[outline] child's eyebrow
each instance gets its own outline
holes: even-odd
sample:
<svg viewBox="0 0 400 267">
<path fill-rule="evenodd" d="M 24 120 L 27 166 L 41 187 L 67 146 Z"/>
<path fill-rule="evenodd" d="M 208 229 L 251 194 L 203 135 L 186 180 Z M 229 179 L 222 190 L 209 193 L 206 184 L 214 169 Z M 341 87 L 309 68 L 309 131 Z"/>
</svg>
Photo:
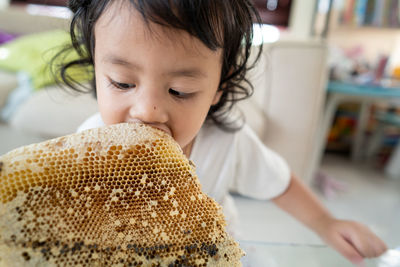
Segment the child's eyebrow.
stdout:
<svg viewBox="0 0 400 267">
<path fill-rule="evenodd" d="M 204 78 L 208 76 L 204 73 L 204 72 L 197 68 L 188 68 L 186 69 L 179 69 L 171 71 L 166 74 L 169 76 L 176 77 L 180 77 L 197 78 Z"/>
<path fill-rule="evenodd" d="M 103 58 L 103 62 L 107 62 L 112 64 L 126 66 L 130 68 L 133 68 L 137 69 L 141 68 L 137 65 L 127 61 L 121 58 L 114 55 L 108 55 Z"/>
<path fill-rule="evenodd" d="M 165 74 L 166 76 L 177 77 L 200 78 L 207 77 L 206 73 L 204 72 L 200 69 L 196 67 L 189 67 L 187 68 L 176 69 L 169 71 L 168 70 Z M 130 69 L 139 70 L 143 69 L 140 66 L 134 63 L 127 61 L 124 59 L 114 55 L 109 55 L 105 57 L 104 56 L 103 61 L 106 62 L 116 65 L 120 65 L 128 68 Z"/>
</svg>

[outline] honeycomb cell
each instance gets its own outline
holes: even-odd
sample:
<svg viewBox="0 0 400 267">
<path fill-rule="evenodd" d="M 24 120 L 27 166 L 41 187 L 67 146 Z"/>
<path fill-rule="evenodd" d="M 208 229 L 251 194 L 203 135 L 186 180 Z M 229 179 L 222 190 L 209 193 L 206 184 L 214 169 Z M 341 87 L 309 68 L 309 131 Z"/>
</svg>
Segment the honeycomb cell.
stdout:
<svg viewBox="0 0 400 267">
<path fill-rule="evenodd" d="M 140 124 L 120 124 L 91 130 L 14 150 L 0 157 L 0 210 L 5 211 L 0 218 L 0 265 L 22 266 L 27 265 L 85 266 L 92 265 L 109 266 L 113 265 L 134 266 L 240 266 L 240 258 L 243 254 L 238 245 L 224 230 L 225 222 L 220 208 L 217 203 L 201 192 L 201 187 L 195 174 L 194 167 L 183 154 L 179 146 L 171 137 L 160 131 Z"/>
</svg>

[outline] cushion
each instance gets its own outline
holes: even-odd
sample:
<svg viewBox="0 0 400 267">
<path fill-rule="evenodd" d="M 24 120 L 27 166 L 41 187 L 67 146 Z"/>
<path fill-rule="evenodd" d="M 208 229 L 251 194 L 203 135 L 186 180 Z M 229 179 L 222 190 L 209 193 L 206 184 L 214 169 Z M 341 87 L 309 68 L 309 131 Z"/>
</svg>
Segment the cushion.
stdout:
<svg viewBox="0 0 400 267">
<path fill-rule="evenodd" d="M 0 47 L 0 69 L 17 72 L 18 71 L 23 71 L 28 73 L 32 80 L 32 84 L 34 88 L 38 89 L 55 83 L 55 80 L 50 70 L 50 63 L 53 57 L 66 45 L 70 43 L 70 35 L 65 31 L 59 30 L 45 32 L 32 34 L 23 36 L 5 44 Z M 84 81 L 89 79 L 89 73 L 80 69 L 76 68 L 70 70 L 69 74 L 79 81 Z M 69 53 L 65 54 L 62 60 L 65 62 L 80 58 L 74 50 Z M 58 58 L 57 64 L 60 63 L 61 58 Z"/>
<path fill-rule="evenodd" d="M 13 35 L 0 30 L 0 44 L 2 44 L 10 41 L 16 38 L 16 35 Z"/>
<path fill-rule="evenodd" d="M 11 91 L 17 87 L 18 83 L 16 74 L 10 72 L 0 71 L 0 110 L 4 106 Z"/>
<path fill-rule="evenodd" d="M 93 114 L 97 112 L 97 103 L 94 97 L 90 94 L 69 93 L 57 86 L 47 87 L 42 90 L 36 92 L 17 109 L 10 120 L 10 124 L 18 130 L 46 138 L 52 138 L 73 133 L 84 120 Z"/>
</svg>

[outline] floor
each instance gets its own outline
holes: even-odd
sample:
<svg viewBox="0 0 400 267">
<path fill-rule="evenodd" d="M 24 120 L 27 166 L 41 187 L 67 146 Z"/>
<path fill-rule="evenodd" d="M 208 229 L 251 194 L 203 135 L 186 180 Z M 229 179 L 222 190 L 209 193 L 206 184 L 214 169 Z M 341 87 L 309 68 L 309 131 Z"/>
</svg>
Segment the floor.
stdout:
<svg viewBox="0 0 400 267">
<path fill-rule="evenodd" d="M 352 266 L 334 251 L 326 247 L 320 239 L 313 233 L 279 209 L 270 202 L 258 201 L 238 196 L 234 197 L 239 211 L 240 223 L 238 238 L 247 255 L 244 259 L 244 266 Z M 382 172 L 362 163 L 355 163 L 344 157 L 325 155 L 322 163 L 321 170 L 325 175 L 345 184 L 346 190 L 337 192 L 334 196 L 327 198 L 313 186 L 313 190 L 330 211 L 338 218 L 356 220 L 367 225 L 393 249 L 400 247 L 400 179 L 389 179 L 384 177 Z M 41 141 L 41 139 L 22 134 L 0 124 L 0 155 L 19 146 Z M 367 262 L 367 266 L 391 267 L 400 265 L 400 260 L 394 265 L 384 265 L 375 260 Z"/>
<path fill-rule="evenodd" d="M 400 248 L 400 179 L 389 179 L 383 176 L 381 171 L 362 163 L 355 163 L 343 156 L 325 155 L 321 167 L 322 173 L 346 185 L 346 190 L 337 192 L 335 196 L 327 198 L 313 186 L 313 190 L 329 210 L 338 218 L 358 221 L 365 224 L 384 240 L 390 249 Z M 344 260 L 340 255 L 325 246 L 323 242 L 312 232 L 286 214 L 270 202 L 257 201 L 239 196 L 234 196 L 239 210 L 241 221 L 239 239 L 254 244 L 265 244 L 273 249 L 276 266 L 352 266 Z M 299 264 L 299 258 L 291 257 L 292 261 L 288 260 L 287 253 L 292 246 L 300 248 L 294 251 L 302 251 L 302 256 L 310 254 L 311 262 Z M 400 251 L 396 253 L 395 265 L 386 265 L 382 263 L 386 258 L 367 261 L 367 266 L 376 266 L 383 267 L 400 266 Z M 280 251 L 275 249 L 283 247 L 283 256 L 279 255 Z M 259 266 L 275 266 L 274 264 Z M 264 249 L 270 253 L 271 249 Z M 293 257 L 297 253 L 292 253 Z"/>
<path fill-rule="evenodd" d="M 346 190 L 337 192 L 336 196 L 327 199 L 313 186 L 313 191 L 317 193 L 320 199 L 331 212 L 338 218 L 354 220 L 362 222 L 367 225 L 385 241 L 392 247 L 400 246 L 400 179 L 397 180 L 385 178 L 380 171 L 364 165 L 354 163 L 347 158 L 340 156 L 325 155 L 323 161 L 321 169 L 324 173 L 337 180 L 346 184 Z M 321 244 L 320 239 L 297 222 L 292 219 L 278 208 L 272 202 L 265 202 L 244 198 L 239 196 L 235 196 L 242 220 L 241 227 L 241 234 L 244 239 L 255 240 L 267 240 L 273 242 L 286 242 L 310 244 Z M 257 227 L 260 221 L 268 222 L 268 227 Z M 286 228 L 284 237 L 276 230 L 282 228 Z M 250 202 L 254 208 L 247 207 Z M 255 216 L 259 219 L 247 219 Z"/>
</svg>

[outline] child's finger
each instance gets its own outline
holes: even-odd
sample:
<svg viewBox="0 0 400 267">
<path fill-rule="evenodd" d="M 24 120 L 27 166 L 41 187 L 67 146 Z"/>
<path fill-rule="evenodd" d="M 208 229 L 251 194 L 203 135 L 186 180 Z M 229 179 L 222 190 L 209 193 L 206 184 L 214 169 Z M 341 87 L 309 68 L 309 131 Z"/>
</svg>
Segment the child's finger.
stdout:
<svg viewBox="0 0 400 267">
<path fill-rule="evenodd" d="M 364 257 L 370 258 L 375 256 L 375 250 L 371 241 L 366 232 L 360 231 L 362 232 L 353 232 L 347 233 L 349 234 L 345 236 L 345 240 L 353 247 L 358 251 L 358 253 Z"/>
<path fill-rule="evenodd" d="M 357 249 L 360 254 L 364 257 L 370 258 L 379 256 L 384 252 L 386 247 L 382 240 L 381 240 L 370 231 L 366 226 L 360 225 L 359 228 L 360 232 L 352 231 L 349 235 L 345 237 L 348 241 L 350 243 Z"/>
<path fill-rule="evenodd" d="M 372 236 L 370 236 L 370 245 L 373 247 L 374 251 L 374 255 L 373 253 L 372 257 L 378 257 L 382 255 L 387 249 L 387 247 L 385 243 L 378 237 L 374 235 Z"/>
<path fill-rule="evenodd" d="M 333 241 L 335 242 L 331 245 L 333 245 L 339 253 L 340 253 L 346 258 L 354 264 L 358 265 L 363 264 L 363 257 L 352 244 L 348 242 L 340 236 Z"/>
<path fill-rule="evenodd" d="M 378 252 L 379 250 L 378 256 L 380 256 L 385 253 L 388 249 L 388 248 L 385 243 L 381 240 L 379 239 L 378 247 L 379 245 Z"/>
<path fill-rule="evenodd" d="M 388 250 L 388 248 L 384 242 L 378 237 L 374 235 L 372 237 L 372 241 L 371 241 L 374 246 L 375 250 L 377 253 L 376 257 L 380 256 Z"/>
</svg>

